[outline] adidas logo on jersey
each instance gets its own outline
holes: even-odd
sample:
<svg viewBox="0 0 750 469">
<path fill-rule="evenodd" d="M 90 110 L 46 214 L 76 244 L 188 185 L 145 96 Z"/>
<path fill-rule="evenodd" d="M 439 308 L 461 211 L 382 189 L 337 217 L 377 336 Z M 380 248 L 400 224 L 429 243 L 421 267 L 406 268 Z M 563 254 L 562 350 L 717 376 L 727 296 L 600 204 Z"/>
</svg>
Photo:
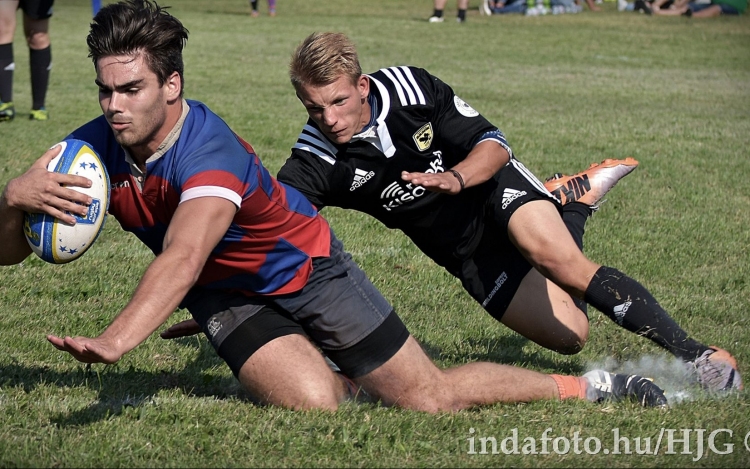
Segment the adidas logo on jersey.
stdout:
<svg viewBox="0 0 750 469">
<path fill-rule="evenodd" d="M 629 300 L 624 303 L 613 308 L 614 316 L 615 314 L 617 324 L 622 325 L 623 319 L 627 311 L 632 303 L 633 302 Z"/>
<path fill-rule="evenodd" d="M 374 176 L 374 172 L 372 171 L 367 172 L 367 171 L 357 168 L 355 168 L 355 173 L 353 182 L 350 188 L 350 191 L 353 191 L 360 187 L 368 181 Z"/>
<path fill-rule="evenodd" d="M 527 191 L 519 191 L 514 189 L 506 188 L 503 194 L 503 198 L 502 209 L 506 209 L 512 202 L 518 198 L 527 194 Z"/>
</svg>

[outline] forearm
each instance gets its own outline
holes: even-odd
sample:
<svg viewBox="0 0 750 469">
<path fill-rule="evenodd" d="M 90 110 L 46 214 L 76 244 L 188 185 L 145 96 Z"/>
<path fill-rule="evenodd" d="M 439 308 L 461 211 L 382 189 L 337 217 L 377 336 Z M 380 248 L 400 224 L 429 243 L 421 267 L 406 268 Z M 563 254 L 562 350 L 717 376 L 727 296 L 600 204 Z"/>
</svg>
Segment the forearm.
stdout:
<svg viewBox="0 0 750 469">
<path fill-rule="evenodd" d="M 464 189 L 481 184 L 485 182 L 491 178 L 509 162 L 510 156 L 508 152 L 500 145 L 493 141 L 484 141 L 479 144 L 469 153 L 465 159 L 448 170 L 453 170 L 458 172 L 463 180 L 464 184 Z"/>
<path fill-rule="evenodd" d="M 21 263 L 32 251 L 23 233 L 24 212 L 11 206 L 4 191 L 0 197 L 0 247 L 0 265 L 11 265 Z"/>
<path fill-rule="evenodd" d="M 142 342 L 167 320 L 176 309 L 189 289 L 195 284 L 204 263 L 197 264 L 186 251 L 171 250 L 167 249 L 152 262 L 141 279 L 130 301 L 100 337 L 112 341 L 121 356 L 133 349 Z"/>
<path fill-rule="evenodd" d="M 230 200 L 205 197 L 191 200 L 180 205 L 171 221 L 170 226 L 166 234 L 162 253 L 153 261 L 140 281 L 130 302 L 101 336 L 116 343 L 116 348 L 120 355 L 128 352 L 143 341 L 168 319 L 197 280 L 211 252 L 226 232 L 237 209 Z"/>
</svg>

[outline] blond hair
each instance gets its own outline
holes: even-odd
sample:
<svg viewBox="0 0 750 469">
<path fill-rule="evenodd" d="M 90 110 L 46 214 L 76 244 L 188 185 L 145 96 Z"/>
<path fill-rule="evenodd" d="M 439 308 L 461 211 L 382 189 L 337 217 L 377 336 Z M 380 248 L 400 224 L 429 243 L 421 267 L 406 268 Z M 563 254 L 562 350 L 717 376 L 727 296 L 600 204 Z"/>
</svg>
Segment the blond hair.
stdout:
<svg viewBox="0 0 750 469">
<path fill-rule="evenodd" d="M 304 85 L 324 86 L 333 83 L 342 76 L 348 76 L 353 84 L 362 74 L 361 67 L 359 62 L 355 45 L 347 36 L 341 33 L 327 32 L 317 32 L 310 35 L 300 43 L 294 52 L 290 64 L 290 78 L 293 86 L 297 89 Z"/>
</svg>

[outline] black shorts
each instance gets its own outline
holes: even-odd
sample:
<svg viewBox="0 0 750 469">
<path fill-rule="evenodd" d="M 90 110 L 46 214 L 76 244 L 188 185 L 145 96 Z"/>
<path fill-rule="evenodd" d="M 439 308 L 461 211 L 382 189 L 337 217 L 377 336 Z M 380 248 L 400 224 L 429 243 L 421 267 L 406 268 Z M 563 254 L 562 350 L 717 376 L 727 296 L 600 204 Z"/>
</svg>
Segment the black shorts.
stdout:
<svg viewBox="0 0 750 469">
<path fill-rule="evenodd" d="M 496 185 L 486 202 L 483 215 L 484 226 L 480 242 L 471 257 L 462 263 L 458 271 L 452 273 L 460 279 L 465 289 L 487 311 L 496 319 L 500 320 L 514 297 L 522 281 L 532 267 L 508 237 L 508 224 L 513 213 L 525 203 L 536 200 L 548 200 L 556 205 L 560 213 L 562 209 L 561 203 L 549 193 L 544 186 L 522 163 L 512 158 L 508 164 L 494 176 L 493 181 Z"/>
<path fill-rule="evenodd" d="M 19 7 L 26 15 L 35 20 L 41 20 L 50 18 L 52 14 L 54 0 L 20 0 Z"/>
<path fill-rule="evenodd" d="M 347 376 L 354 378 L 367 374 L 388 361 L 404 344 L 410 334 L 389 303 L 371 283 L 362 270 L 355 264 L 338 239 L 331 234 L 331 257 L 313 259 L 313 271 L 305 287 L 300 291 L 290 295 L 249 297 L 237 292 L 222 291 L 196 287 L 186 297 L 183 304 L 191 313 L 215 348 L 236 376 L 244 363 L 253 353 L 275 338 L 295 333 L 305 335 L 327 355 Z"/>
</svg>

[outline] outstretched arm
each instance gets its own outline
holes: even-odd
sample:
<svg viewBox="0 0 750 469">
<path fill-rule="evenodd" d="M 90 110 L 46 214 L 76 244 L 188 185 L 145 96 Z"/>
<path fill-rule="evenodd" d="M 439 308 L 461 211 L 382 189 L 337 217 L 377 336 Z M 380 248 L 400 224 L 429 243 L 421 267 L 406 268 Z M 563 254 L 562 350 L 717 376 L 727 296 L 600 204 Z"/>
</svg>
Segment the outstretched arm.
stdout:
<svg viewBox="0 0 750 469">
<path fill-rule="evenodd" d="M 56 145 L 45 153 L 22 175 L 9 181 L 0 197 L 0 247 L 0 265 L 10 265 L 20 263 L 31 253 L 31 249 L 25 239 L 23 232 L 24 213 L 45 213 L 71 225 L 76 222 L 71 213 L 85 216 L 91 200 L 89 196 L 64 186 L 91 187 L 91 181 L 84 177 L 57 173 L 48 171 L 47 166 L 60 151 L 61 145 Z"/>
<path fill-rule="evenodd" d="M 202 197 L 181 203 L 175 213 L 165 236 L 163 252 L 151 263 L 138 285 L 131 300 L 101 335 L 95 338 L 47 336 L 48 340 L 58 349 L 69 353 L 80 361 L 90 363 L 114 363 L 144 340 L 169 318 L 190 288 L 195 284 L 210 253 L 226 232 L 236 212 L 236 206 L 228 200 L 215 197 Z"/>
<path fill-rule="evenodd" d="M 452 168 L 448 169 L 444 172 L 432 173 L 402 172 L 402 179 L 413 184 L 422 186 L 431 191 L 452 194 L 457 194 L 463 189 L 481 184 L 489 179 L 508 163 L 510 157 L 508 152 L 499 144 L 490 140 L 486 140 L 475 146 L 465 159 Z M 454 175 L 451 170 L 456 171 L 459 175 Z M 462 189 L 461 180 L 464 184 L 463 188 Z"/>
</svg>

